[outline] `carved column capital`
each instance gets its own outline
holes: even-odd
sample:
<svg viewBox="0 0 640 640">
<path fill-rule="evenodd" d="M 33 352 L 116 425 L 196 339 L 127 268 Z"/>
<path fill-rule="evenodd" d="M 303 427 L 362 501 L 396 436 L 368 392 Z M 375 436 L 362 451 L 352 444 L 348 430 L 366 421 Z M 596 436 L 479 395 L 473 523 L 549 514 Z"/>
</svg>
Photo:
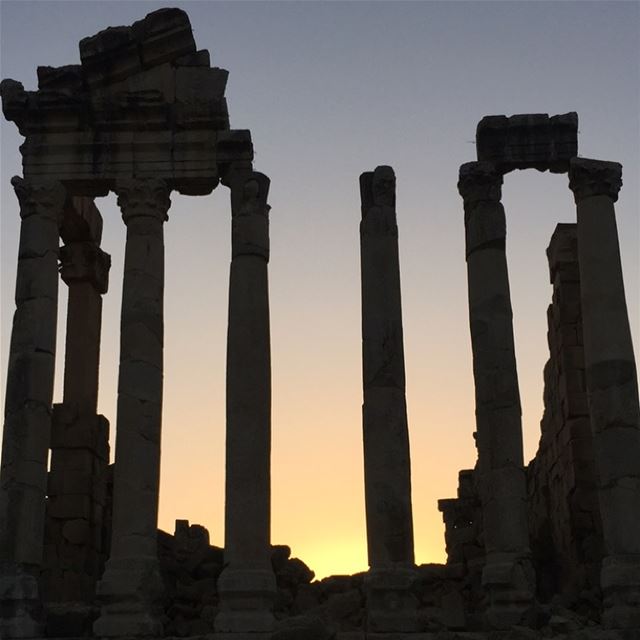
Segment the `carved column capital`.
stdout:
<svg viewBox="0 0 640 640">
<path fill-rule="evenodd" d="M 24 179 L 18 176 L 14 176 L 11 181 L 20 204 L 20 215 L 22 219 L 35 215 L 54 220 L 57 224 L 61 224 L 61 218 L 66 197 L 66 190 L 60 181 L 48 180 L 38 180 Z"/>
<path fill-rule="evenodd" d="M 111 256 L 100 249 L 95 243 L 89 241 L 69 243 L 61 247 L 60 254 L 61 266 L 60 271 L 62 280 L 69 286 L 75 282 L 90 282 L 100 294 L 106 293 L 108 288 L 108 276 L 111 263 Z"/>
<path fill-rule="evenodd" d="M 573 191 L 576 204 L 586 198 L 594 196 L 603 195 L 610 197 L 614 203 L 617 199 L 619 191 L 622 185 L 622 165 L 616 162 L 604 161 L 577 157 L 570 160 L 569 179 L 569 187 Z"/>
<path fill-rule="evenodd" d="M 170 191 L 165 181 L 157 178 L 141 179 L 119 179 L 116 184 L 117 201 L 122 213 L 125 224 L 129 224 L 131 219 L 139 217 L 154 218 L 162 222 L 168 219 L 167 213 L 171 204 Z"/>
<path fill-rule="evenodd" d="M 458 190 L 464 201 L 465 205 L 473 205 L 479 202 L 500 202 L 501 198 L 501 188 L 503 181 L 503 177 L 501 173 L 497 171 L 494 165 L 489 162 L 477 161 L 463 164 L 460 168 L 459 173 Z"/>
<path fill-rule="evenodd" d="M 267 204 L 270 182 L 268 176 L 248 168 L 234 170 L 225 176 L 223 183 L 229 186 L 231 190 L 232 220 L 232 256 L 245 255 L 258 255 L 268 260 L 269 254 L 268 218 L 271 207 Z"/>
<path fill-rule="evenodd" d="M 370 235 L 386 235 L 397 236 L 396 209 L 395 197 L 396 193 L 396 180 L 394 171 L 391 166 L 383 165 L 378 167 L 372 172 L 366 172 L 360 175 L 361 209 L 362 217 L 361 232 Z"/>
</svg>

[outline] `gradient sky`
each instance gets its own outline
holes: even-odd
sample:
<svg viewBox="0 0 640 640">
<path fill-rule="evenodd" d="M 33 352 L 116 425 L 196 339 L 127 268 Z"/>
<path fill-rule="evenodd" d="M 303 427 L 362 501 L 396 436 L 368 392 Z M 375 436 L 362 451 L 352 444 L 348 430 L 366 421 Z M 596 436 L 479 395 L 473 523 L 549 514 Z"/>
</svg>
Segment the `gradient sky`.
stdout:
<svg viewBox="0 0 640 640">
<path fill-rule="evenodd" d="M 622 162 L 624 183 L 617 209 L 628 304 L 636 352 L 640 341 L 640 230 L 639 226 L 640 110 L 640 4 L 636 2 L 120 2 L 1 1 L 1 77 L 21 80 L 27 89 L 36 89 L 36 66 L 79 64 L 78 41 L 109 26 L 129 24 L 161 6 L 179 6 L 189 13 L 198 47 L 210 50 L 213 64 L 230 71 L 227 93 L 232 128 L 251 128 L 255 149 L 255 168 L 271 176 L 271 244 L 270 280 L 273 370 L 272 541 L 287 544 L 321 576 L 367 569 L 361 436 L 361 359 L 359 257 L 359 173 L 390 163 L 396 172 L 416 550 L 417 562 L 444 561 L 443 525 L 435 501 L 455 495 L 458 471 L 475 463 L 473 388 L 467 304 L 462 203 L 456 188 L 458 165 L 475 159 L 474 129 L 481 116 L 492 114 L 579 112 L 579 155 Z M 224 403 L 225 348 L 230 235 L 229 194 L 222 186 L 209 197 L 174 196 L 166 225 L 165 378 L 160 526 L 172 532 L 175 517 L 207 525 L 215 545 L 223 543 Z M 545 250 L 556 223 L 575 221 L 575 209 L 566 176 L 526 171 L 507 175 L 502 195 L 507 214 L 508 252 L 527 461 L 536 453 L 542 409 L 542 369 L 547 356 L 546 309 L 551 297 Z M 99 410 L 115 425 L 119 314 L 125 230 L 112 194 L 96 201 L 106 221 L 102 247 L 113 256 L 110 292 L 105 296 Z M 3 395 L 12 314 L 19 218 L 10 177 L 21 173 L 17 128 L 1 121 L 1 391 Z M 56 401 L 61 401 L 66 288 L 61 284 Z"/>
</svg>

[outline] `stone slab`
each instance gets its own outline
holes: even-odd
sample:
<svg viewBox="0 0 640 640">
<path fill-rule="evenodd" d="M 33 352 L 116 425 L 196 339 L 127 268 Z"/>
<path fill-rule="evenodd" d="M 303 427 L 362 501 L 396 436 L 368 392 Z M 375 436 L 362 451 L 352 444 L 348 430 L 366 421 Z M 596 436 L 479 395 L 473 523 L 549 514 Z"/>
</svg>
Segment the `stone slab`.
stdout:
<svg viewBox="0 0 640 640">
<path fill-rule="evenodd" d="M 478 124 L 476 134 L 477 157 L 479 161 L 492 162 L 501 173 L 506 173 L 515 169 L 535 168 L 541 171 L 549 170 L 554 173 L 568 172 L 570 159 L 578 155 L 577 135 L 578 129 L 578 115 L 574 112 L 549 117 L 547 114 L 520 114 L 509 117 L 503 115 L 497 116 L 485 116 Z"/>
</svg>

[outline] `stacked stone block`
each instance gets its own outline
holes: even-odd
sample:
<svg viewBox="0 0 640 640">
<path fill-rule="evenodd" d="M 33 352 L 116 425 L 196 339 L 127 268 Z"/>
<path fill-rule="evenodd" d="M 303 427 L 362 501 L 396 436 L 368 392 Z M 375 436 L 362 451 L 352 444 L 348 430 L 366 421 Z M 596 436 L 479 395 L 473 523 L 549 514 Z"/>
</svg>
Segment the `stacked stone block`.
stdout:
<svg viewBox="0 0 640 640">
<path fill-rule="evenodd" d="M 547 251 L 554 298 L 548 310 L 548 340 L 550 356 L 544 371 L 544 413 L 541 423 L 541 437 L 538 451 L 528 468 L 529 518 L 535 559 L 538 572 L 538 595 L 543 601 L 558 591 L 573 600 L 588 591 L 592 595 L 598 590 L 600 565 L 602 558 L 602 526 L 598 501 L 596 472 L 586 390 L 576 224 L 558 224 Z"/>
<path fill-rule="evenodd" d="M 456 567 L 460 573 L 466 575 L 479 573 L 484 565 L 484 547 L 482 521 L 482 510 L 476 482 L 474 470 L 460 470 L 458 477 L 458 484 L 457 497 L 450 499 L 442 499 L 438 501 L 438 508 L 443 515 L 443 519 L 445 526 L 445 540 L 448 563 L 451 567 Z"/>
</svg>

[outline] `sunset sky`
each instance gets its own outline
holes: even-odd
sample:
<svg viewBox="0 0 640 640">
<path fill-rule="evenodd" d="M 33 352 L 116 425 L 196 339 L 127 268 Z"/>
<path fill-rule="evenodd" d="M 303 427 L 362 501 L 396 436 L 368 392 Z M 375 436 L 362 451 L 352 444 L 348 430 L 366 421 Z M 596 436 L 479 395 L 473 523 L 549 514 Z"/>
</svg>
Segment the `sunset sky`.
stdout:
<svg viewBox="0 0 640 640">
<path fill-rule="evenodd" d="M 78 41 L 109 26 L 127 25 L 162 6 L 178 6 L 189 12 L 197 47 L 209 49 L 213 64 L 231 72 L 226 92 L 232 128 L 252 130 L 256 168 L 271 177 L 271 247 L 270 278 L 273 388 L 272 542 L 286 544 L 320 576 L 367 569 L 361 431 L 361 367 L 358 176 L 380 164 L 391 164 L 396 172 L 416 555 L 417 563 L 445 561 L 443 528 L 436 499 L 455 496 L 458 471 L 475 463 L 473 387 L 468 321 L 462 202 L 456 188 L 458 165 L 475 159 L 475 126 L 485 114 L 579 112 L 579 155 L 622 162 L 624 185 L 616 207 L 630 319 L 637 355 L 640 340 L 640 3 L 636 2 L 265 2 L 28 1 L 1 0 L 1 77 L 20 80 L 28 90 L 37 87 L 36 66 L 79 64 Z M 223 543 L 226 319 L 230 242 L 229 191 L 221 187 L 208 197 L 172 196 L 166 239 L 165 369 L 160 527 L 171 532 L 176 517 L 207 526 L 214 544 Z M 536 452 L 542 408 L 542 368 L 547 358 L 546 309 L 551 297 L 545 251 L 556 223 L 575 221 L 575 209 L 566 176 L 527 171 L 507 175 L 503 192 L 508 231 L 507 244 L 527 462 Z M 17 200 L 8 180 L 21 172 L 18 147 L 22 141 L 14 124 L 2 121 L 1 136 L 0 343 L 3 402 L 12 313 L 19 224 Z M 114 445 L 120 301 L 125 229 L 112 194 L 96 201 L 104 217 L 103 249 L 112 255 L 111 283 L 104 304 L 99 411 L 110 420 Z M 55 402 L 61 400 L 67 286 L 61 285 Z"/>
</svg>

